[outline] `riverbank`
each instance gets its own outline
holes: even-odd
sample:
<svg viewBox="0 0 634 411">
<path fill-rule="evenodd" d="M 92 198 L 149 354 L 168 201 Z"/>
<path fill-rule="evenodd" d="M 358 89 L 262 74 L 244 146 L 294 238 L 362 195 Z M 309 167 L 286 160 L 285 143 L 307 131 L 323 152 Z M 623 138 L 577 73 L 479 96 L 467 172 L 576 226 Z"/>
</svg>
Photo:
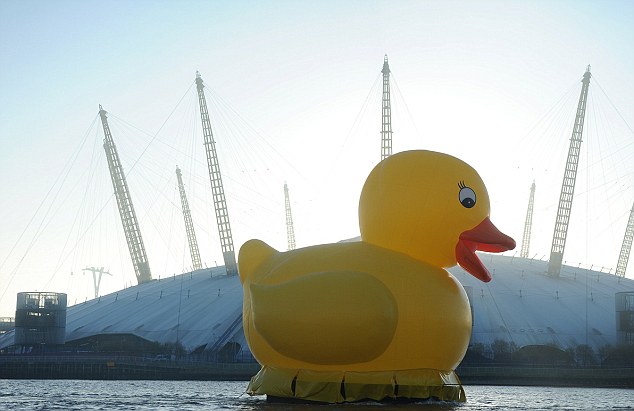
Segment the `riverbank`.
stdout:
<svg viewBox="0 0 634 411">
<path fill-rule="evenodd" d="M 260 370 L 258 363 L 220 363 L 181 361 L 173 361 L 163 358 L 147 358 L 127 356 L 0 356 L 0 379 L 68 379 L 91 380 L 196 380 L 219 381 L 247 381 Z M 504 385 L 527 386 L 634 388 L 634 367 L 566 367 L 513 365 L 515 366 L 461 366 L 456 371 L 463 385 Z"/>
<path fill-rule="evenodd" d="M 634 388 L 634 367 L 565 367 L 543 366 L 472 366 L 458 367 L 456 372 L 464 385 L 504 385 L 527 386 L 574 387 L 628 388 Z"/>
<path fill-rule="evenodd" d="M 172 361 L 162 358 L 157 359 L 128 356 L 109 356 L 105 357 L 97 356 L 92 357 L 86 356 L 0 356 L 0 379 L 48 379 L 123 380 L 192 380 L 231 381 L 248 380 L 259 371 L 260 367 L 258 363 L 221 363 L 178 361 Z"/>
</svg>

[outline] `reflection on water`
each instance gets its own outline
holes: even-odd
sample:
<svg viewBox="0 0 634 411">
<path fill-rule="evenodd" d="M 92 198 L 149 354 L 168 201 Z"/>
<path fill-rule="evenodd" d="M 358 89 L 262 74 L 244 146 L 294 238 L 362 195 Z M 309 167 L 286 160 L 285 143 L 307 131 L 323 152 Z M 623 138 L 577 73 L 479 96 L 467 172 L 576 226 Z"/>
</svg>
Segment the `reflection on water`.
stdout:
<svg viewBox="0 0 634 411">
<path fill-rule="evenodd" d="M 466 386 L 467 402 L 462 404 L 433 401 L 404 404 L 387 404 L 371 402 L 335 405 L 269 403 L 262 397 L 251 397 L 244 393 L 247 382 L 181 381 L 96 381 L 74 380 L 0 380 L 0 409 L 39 410 L 209 410 L 279 411 L 334 410 L 352 411 L 365 410 L 387 411 L 432 410 L 457 410 L 461 411 L 484 410 L 619 410 L 634 409 L 634 390 L 618 389 L 528 387 L 480 386 Z"/>
</svg>

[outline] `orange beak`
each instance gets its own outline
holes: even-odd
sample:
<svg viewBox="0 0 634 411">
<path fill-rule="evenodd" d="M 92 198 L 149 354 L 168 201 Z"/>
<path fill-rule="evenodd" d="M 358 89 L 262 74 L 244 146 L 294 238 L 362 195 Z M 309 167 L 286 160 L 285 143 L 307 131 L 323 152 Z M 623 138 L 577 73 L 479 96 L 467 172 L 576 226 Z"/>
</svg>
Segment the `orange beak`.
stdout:
<svg viewBox="0 0 634 411">
<path fill-rule="evenodd" d="M 476 251 L 495 252 L 496 253 L 514 249 L 516 245 L 515 240 L 499 231 L 493 224 L 487 216 L 481 223 L 474 228 L 466 231 L 461 234 L 455 250 L 458 264 L 469 273 L 484 282 L 489 282 L 492 278 L 489 272 L 475 253 Z"/>
</svg>

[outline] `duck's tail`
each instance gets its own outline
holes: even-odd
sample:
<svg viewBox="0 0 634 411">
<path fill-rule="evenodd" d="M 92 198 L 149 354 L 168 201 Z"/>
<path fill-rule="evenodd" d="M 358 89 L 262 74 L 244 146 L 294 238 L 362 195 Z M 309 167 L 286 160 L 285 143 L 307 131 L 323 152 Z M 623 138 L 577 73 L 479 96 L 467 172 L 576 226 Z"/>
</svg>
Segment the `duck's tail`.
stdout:
<svg viewBox="0 0 634 411">
<path fill-rule="evenodd" d="M 241 282 L 244 284 L 247 278 L 252 278 L 258 267 L 278 252 L 278 251 L 273 248 L 261 240 L 251 239 L 242 245 L 239 252 L 238 259 L 238 268 Z"/>
</svg>

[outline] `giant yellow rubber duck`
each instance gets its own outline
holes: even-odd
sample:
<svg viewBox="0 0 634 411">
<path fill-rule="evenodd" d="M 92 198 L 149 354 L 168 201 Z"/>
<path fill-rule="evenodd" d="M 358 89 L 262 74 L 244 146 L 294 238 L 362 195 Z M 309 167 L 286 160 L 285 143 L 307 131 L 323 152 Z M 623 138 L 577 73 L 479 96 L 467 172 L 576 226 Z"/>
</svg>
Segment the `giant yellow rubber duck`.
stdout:
<svg viewBox="0 0 634 411">
<path fill-rule="evenodd" d="M 364 400 L 413 399 L 437 398 L 442 400 L 465 401 L 464 391 L 454 371 L 466 353 L 471 331 L 471 312 L 466 294 L 460 283 L 443 268 L 458 264 L 482 281 L 488 282 L 492 277 L 476 255 L 476 251 L 500 252 L 515 248 L 514 240 L 500 232 L 489 220 L 490 204 L 485 186 L 477 172 L 463 161 L 442 153 L 418 150 L 395 154 L 381 161 L 368 176 L 360 196 L 359 215 L 361 241 L 320 245 L 284 252 L 277 251 L 260 240 L 250 240 L 241 247 L 239 254 L 239 272 L 244 291 L 243 326 L 250 349 L 263 368 L 251 380 L 247 391 L 252 395 L 265 394 L 270 397 L 333 403 Z"/>
</svg>

